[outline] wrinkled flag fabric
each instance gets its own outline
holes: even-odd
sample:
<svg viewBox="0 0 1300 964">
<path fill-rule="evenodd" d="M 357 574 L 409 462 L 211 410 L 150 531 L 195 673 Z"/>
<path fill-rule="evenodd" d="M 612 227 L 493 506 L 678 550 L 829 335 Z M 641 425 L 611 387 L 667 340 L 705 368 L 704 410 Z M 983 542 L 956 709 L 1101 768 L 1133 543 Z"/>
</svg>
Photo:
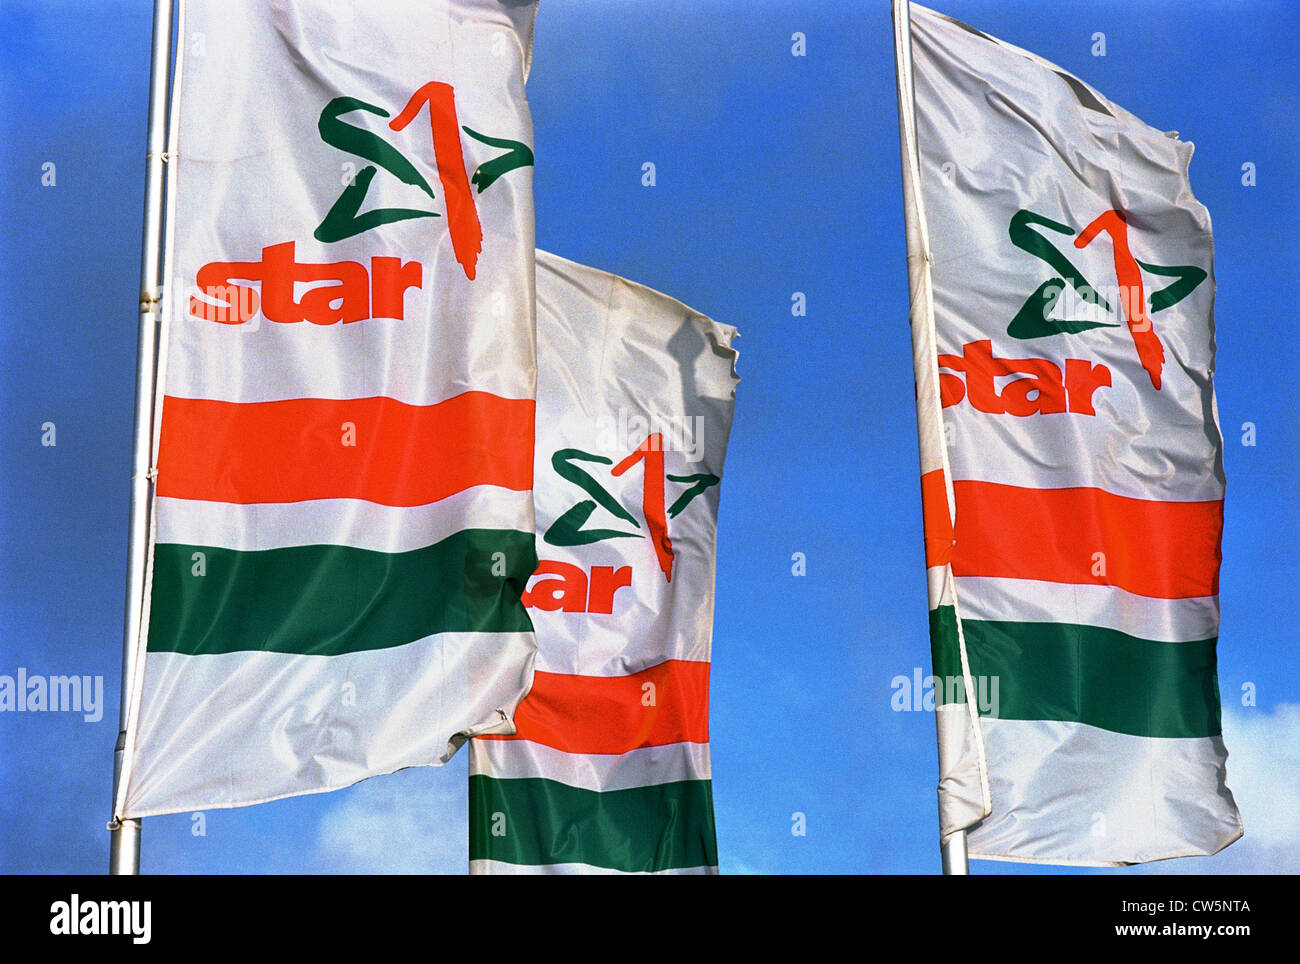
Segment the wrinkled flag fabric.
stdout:
<svg viewBox="0 0 1300 964">
<path fill-rule="evenodd" d="M 469 853 L 472 873 L 716 873 L 718 863 L 713 811 L 708 721 L 718 502 L 736 390 L 734 330 L 642 285 L 538 251 L 538 320 L 537 519 L 541 561 L 524 597 L 537 630 L 539 653 L 534 685 L 516 713 L 517 734 L 471 740 Z"/>
<path fill-rule="evenodd" d="M 505 727 L 530 682 L 536 642 L 519 597 L 535 563 L 531 496 L 535 370 L 531 123 L 524 92 L 536 5 L 488 0 L 395 0 L 355 5 L 306 0 L 190 0 L 181 6 L 171 120 L 166 276 L 146 628 L 131 694 L 124 771 L 114 812 L 125 817 L 249 804 L 340 787 L 402 767 L 443 763 L 470 734 Z"/>
<path fill-rule="evenodd" d="M 913 3 L 908 48 L 900 4 L 895 11 L 925 518 L 936 702 L 940 705 L 940 816 L 943 836 L 967 828 L 970 856 L 1069 864 L 1122 864 L 1216 852 L 1242 835 L 1241 819 L 1227 786 L 1216 663 L 1224 476 L 1214 391 L 1213 248 L 1209 215 L 1192 194 L 1187 173 L 1193 146 L 1143 123 L 1083 82 L 1040 58 Z"/>
</svg>

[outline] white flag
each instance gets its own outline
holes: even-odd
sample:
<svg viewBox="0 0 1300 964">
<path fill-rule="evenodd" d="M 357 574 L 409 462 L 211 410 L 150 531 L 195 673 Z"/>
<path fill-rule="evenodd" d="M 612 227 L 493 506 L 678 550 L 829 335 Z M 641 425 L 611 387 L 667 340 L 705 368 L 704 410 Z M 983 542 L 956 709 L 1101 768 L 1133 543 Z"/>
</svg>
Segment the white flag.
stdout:
<svg viewBox="0 0 1300 964">
<path fill-rule="evenodd" d="M 442 762 L 471 733 L 504 727 L 529 684 L 536 642 L 518 596 L 535 563 L 531 493 L 535 367 L 531 124 L 523 90 L 536 5 L 492 0 L 396 0 L 359 4 L 304 0 L 190 0 L 181 6 L 170 137 L 167 277 L 149 588 L 137 678 L 132 680 L 125 767 L 115 812 L 124 817 L 247 804 L 336 788 L 398 768 Z"/>
<path fill-rule="evenodd" d="M 538 391 L 536 499 L 540 562 L 525 599 L 537 630 L 539 653 L 533 688 L 517 710 L 517 734 L 470 741 L 470 860 L 474 873 L 713 873 L 717 867 L 708 736 L 708 701 L 719 494 L 737 383 L 733 329 L 641 285 L 538 251 Z"/>
<path fill-rule="evenodd" d="M 1241 821 L 1227 786 L 1216 667 L 1218 591 L 1224 479 L 1214 394 L 1213 249 L 1209 218 L 1187 181 L 1192 145 L 1149 127 L 1078 79 L 1035 56 L 912 3 L 909 51 L 904 18 L 896 14 L 905 184 L 931 603 L 931 633 L 940 729 L 942 834 L 969 828 L 970 856 L 1078 864 L 1120 864 L 1215 852 L 1241 836 Z"/>
</svg>

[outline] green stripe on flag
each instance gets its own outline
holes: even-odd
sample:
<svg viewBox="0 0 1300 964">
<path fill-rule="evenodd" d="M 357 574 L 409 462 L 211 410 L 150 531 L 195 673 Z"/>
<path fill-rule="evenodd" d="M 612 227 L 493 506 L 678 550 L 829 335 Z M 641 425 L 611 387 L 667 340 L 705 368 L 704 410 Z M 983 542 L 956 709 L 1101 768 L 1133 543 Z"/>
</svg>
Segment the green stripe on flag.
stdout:
<svg viewBox="0 0 1300 964">
<path fill-rule="evenodd" d="M 537 562 L 533 534 L 512 530 L 467 529 L 423 549 L 393 554 L 336 545 L 311 545 L 255 551 L 160 543 L 155 548 L 148 649 L 195 655 L 251 651 L 317 655 L 334 655 L 400 646 L 440 632 L 527 632 L 533 628 L 519 597 Z"/>
<path fill-rule="evenodd" d="M 1215 655 L 1217 638 L 1187 642 L 1150 641 L 1107 628 L 1058 623 L 962 620 L 980 714 L 1004 719 L 1078 722 L 1121 733 L 1145 737 L 1174 738 L 1210 737 L 1221 733 L 1221 718 Z M 940 680 L 961 679 L 961 670 L 953 608 L 944 606 L 930 612 L 933 672 Z M 964 694 L 958 683 L 952 702 L 964 702 Z M 936 702 L 946 702 L 946 694 L 936 684 Z"/>
<path fill-rule="evenodd" d="M 579 863 L 626 872 L 645 872 L 718 865 L 710 780 L 686 781 L 602 792 L 578 788 L 542 778 L 502 779 L 472 774 L 469 783 L 470 858 L 526 865 Z"/>
</svg>

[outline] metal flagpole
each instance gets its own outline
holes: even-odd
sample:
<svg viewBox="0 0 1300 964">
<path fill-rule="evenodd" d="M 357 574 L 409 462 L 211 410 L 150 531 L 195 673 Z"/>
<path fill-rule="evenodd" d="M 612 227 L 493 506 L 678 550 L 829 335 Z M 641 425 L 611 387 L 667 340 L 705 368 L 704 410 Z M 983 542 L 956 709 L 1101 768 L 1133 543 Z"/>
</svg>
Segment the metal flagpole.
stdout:
<svg viewBox="0 0 1300 964">
<path fill-rule="evenodd" d="M 941 842 L 941 862 L 943 875 L 969 875 L 969 870 L 966 831 L 960 830 L 952 834 L 945 840 Z"/>
<path fill-rule="evenodd" d="M 148 543 L 152 447 L 158 336 L 161 313 L 161 258 L 164 212 L 163 199 L 168 97 L 172 42 L 173 0 L 155 0 L 153 22 L 146 164 L 144 224 L 142 250 L 131 490 L 130 494 L 128 559 L 124 624 L 119 734 L 114 754 L 113 796 L 114 814 L 110 824 L 110 875 L 138 875 L 140 864 L 141 820 L 117 818 L 116 810 L 118 790 L 122 772 L 131 687 L 136 673 L 136 651 L 141 622 Z"/>
<path fill-rule="evenodd" d="M 920 296 L 928 297 L 930 254 L 922 211 L 919 163 L 916 141 L 910 10 L 908 0 L 892 0 L 892 14 L 894 27 L 900 135 L 903 171 L 903 185 L 909 283 L 909 292 L 913 302 Z M 941 865 L 943 875 L 965 875 L 969 873 L 965 830 L 958 830 L 941 840 Z M 951 480 L 946 453 L 943 458 L 945 480 Z M 923 427 L 918 408 L 918 430 Z M 949 491 L 949 505 L 953 496 Z M 937 410 L 937 392 L 934 401 Z M 933 330 L 929 336 L 933 343 Z"/>
</svg>

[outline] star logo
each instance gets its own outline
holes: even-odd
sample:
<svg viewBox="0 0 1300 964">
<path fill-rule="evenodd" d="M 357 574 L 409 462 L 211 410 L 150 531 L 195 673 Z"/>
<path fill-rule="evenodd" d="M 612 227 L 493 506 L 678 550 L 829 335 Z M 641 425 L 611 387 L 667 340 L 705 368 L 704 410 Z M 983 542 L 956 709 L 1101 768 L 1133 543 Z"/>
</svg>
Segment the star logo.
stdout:
<svg viewBox="0 0 1300 964">
<path fill-rule="evenodd" d="M 1150 317 L 1182 301 L 1207 278 L 1207 271 L 1194 265 L 1168 266 L 1138 261 L 1130 249 L 1126 217 L 1120 210 L 1106 210 L 1076 235 L 1075 229 L 1023 208 L 1012 217 L 1009 227 L 1010 241 L 1017 247 L 1051 266 L 1058 276 L 1044 282 L 1026 300 L 1007 327 L 1008 335 L 1024 340 L 1102 328 L 1120 327 L 1119 323 L 1098 320 L 1097 314 L 1112 314 L 1116 311 L 1073 263 L 1038 228 L 1073 238 L 1073 246 L 1082 251 L 1104 233 L 1110 237 L 1120 305 L 1139 359 L 1157 391 L 1161 388 L 1165 352 Z M 1091 319 L 1052 317 L 1068 285 L 1080 299 L 1092 307 Z M 1143 273 L 1176 279 L 1161 289 L 1144 294 Z"/>
</svg>

